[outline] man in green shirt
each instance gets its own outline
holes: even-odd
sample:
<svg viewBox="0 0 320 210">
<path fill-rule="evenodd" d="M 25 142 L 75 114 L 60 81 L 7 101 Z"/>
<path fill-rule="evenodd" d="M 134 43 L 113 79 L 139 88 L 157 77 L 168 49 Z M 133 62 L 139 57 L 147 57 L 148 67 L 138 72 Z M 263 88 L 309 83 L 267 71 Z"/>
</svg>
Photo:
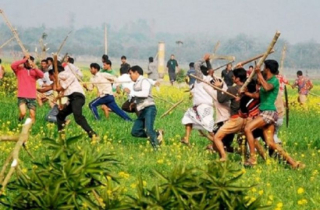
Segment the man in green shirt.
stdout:
<svg viewBox="0 0 320 210">
<path fill-rule="evenodd" d="M 109 60 L 105 61 L 103 61 L 103 69 L 100 70 L 100 72 L 108 73 L 112 75 L 117 76 L 115 71 L 112 70 L 112 62 Z"/>
<path fill-rule="evenodd" d="M 279 65 L 277 61 L 273 60 L 267 60 L 264 62 L 265 66 L 262 75 L 260 68 L 256 67 L 255 72 L 256 70 L 257 78 L 261 85 L 259 93 L 251 95 L 254 98 L 260 97 L 260 115 L 253 119 L 252 121 L 248 122 L 244 129 L 249 146 L 250 150 L 250 157 L 245 163 L 246 166 L 253 166 L 257 163 L 256 159 L 255 144 L 255 140 L 252 132 L 256 129 L 261 128 L 267 145 L 272 149 L 278 152 L 293 168 L 304 167 L 304 165 L 297 162 L 293 159 L 283 150 L 281 146 L 275 143 L 273 138 L 275 126 L 274 125 L 277 120 L 278 116 L 276 109 L 275 102 L 278 94 L 279 88 L 279 80 L 275 76 L 278 70 Z"/>
</svg>

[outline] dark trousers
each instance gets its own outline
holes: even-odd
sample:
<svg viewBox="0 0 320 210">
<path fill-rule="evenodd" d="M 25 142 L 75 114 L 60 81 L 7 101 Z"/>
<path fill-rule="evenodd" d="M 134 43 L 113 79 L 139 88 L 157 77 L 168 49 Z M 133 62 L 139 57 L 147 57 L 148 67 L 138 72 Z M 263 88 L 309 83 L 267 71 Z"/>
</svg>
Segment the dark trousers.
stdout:
<svg viewBox="0 0 320 210">
<path fill-rule="evenodd" d="M 59 113 L 59 109 L 57 104 L 55 104 L 49 112 L 46 117 L 46 120 L 49 122 L 56 123 L 57 121 L 57 114 Z"/>
<path fill-rule="evenodd" d="M 150 106 L 145 108 L 141 110 L 139 115 L 137 119 L 136 119 L 132 128 L 131 135 L 137 137 L 145 138 L 149 137 L 150 138 L 150 142 L 151 144 L 154 148 L 158 146 L 157 133 L 154 129 L 154 123 L 157 112 L 156 107 L 153 105 Z"/>
<path fill-rule="evenodd" d="M 96 119 L 99 120 L 100 118 L 98 113 L 97 106 L 103 105 L 103 104 L 108 106 L 112 111 L 125 120 L 132 121 L 132 119 L 123 111 L 119 108 L 114 99 L 114 96 L 112 95 L 106 95 L 102 97 L 99 97 L 90 102 L 89 105 L 90 110 L 92 111 Z"/>
<path fill-rule="evenodd" d="M 82 112 L 82 108 L 85 103 L 85 98 L 83 94 L 79 93 L 74 93 L 69 96 L 68 95 L 69 100 L 69 104 L 61 110 L 59 110 L 59 112 L 57 116 L 57 121 L 58 129 L 60 132 L 63 128 L 63 124 L 65 123 L 66 117 L 72 113 L 73 113 L 75 121 L 79 125 L 88 133 L 89 137 L 92 137 L 92 134 L 94 134 L 94 132 L 83 115 Z"/>
</svg>

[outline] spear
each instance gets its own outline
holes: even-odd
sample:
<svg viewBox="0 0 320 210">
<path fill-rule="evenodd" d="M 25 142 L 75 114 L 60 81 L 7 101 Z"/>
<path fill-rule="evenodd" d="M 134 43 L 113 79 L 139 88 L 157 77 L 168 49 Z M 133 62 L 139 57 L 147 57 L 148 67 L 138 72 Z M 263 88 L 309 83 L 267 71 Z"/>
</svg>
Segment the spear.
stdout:
<svg viewBox="0 0 320 210">
<path fill-rule="evenodd" d="M 228 95 L 234 98 L 236 98 L 238 97 L 234 95 L 214 85 L 213 85 L 210 83 L 192 74 L 190 74 L 190 76 L 206 84 L 215 89 Z"/>
<path fill-rule="evenodd" d="M 257 65 L 255 66 L 260 68 L 260 67 L 263 63 L 272 50 L 278 39 L 281 33 L 278 31 L 277 31 L 274 36 L 273 40 L 272 41 L 268 47 L 266 52 L 264 54 L 260 59 Z M 244 92 L 244 90 L 251 81 L 254 75 L 255 75 L 255 71 L 253 71 L 247 79 L 246 81 L 240 89 L 240 92 Z"/>
</svg>

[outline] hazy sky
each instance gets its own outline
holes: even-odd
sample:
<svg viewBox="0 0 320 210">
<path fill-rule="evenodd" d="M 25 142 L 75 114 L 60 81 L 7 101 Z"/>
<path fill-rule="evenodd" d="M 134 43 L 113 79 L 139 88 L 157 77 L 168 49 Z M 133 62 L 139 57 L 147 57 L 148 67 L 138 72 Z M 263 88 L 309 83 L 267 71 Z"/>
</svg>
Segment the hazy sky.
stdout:
<svg viewBox="0 0 320 210">
<path fill-rule="evenodd" d="M 146 19 L 151 24 L 156 32 L 189 33 L 194 33 L 232 37 L 240 33 L 244 33 L 255 37 L 268 38 L 272 38 L 276 30 L 281 30 L 281 38 L 285 39 L 292 43 L 308 41 L 312 39 L 320 43 L 320 29 L 319 25 L 320 21 L 320 0 L 203 0 L 110 0 L 0 0 L 0 8 L 4 10 L 11 21 L 13 25 L 28 27 L 29 26 L 38 26 L 45 23 L 46 27 L 66 26 L 70 25 L 73 18 L 75 27 L 88 26 L 100 26 L 105 22 L 116 28 L 139 19 Z M 4 21 L 0 18 L 0 23 Z"/>
</svg>

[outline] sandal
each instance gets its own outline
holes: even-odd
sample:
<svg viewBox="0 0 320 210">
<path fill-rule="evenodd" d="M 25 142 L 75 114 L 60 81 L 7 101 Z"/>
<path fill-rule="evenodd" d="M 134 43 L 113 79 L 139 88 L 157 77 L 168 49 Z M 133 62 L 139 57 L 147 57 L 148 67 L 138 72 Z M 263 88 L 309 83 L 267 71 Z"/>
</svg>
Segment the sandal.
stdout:
<svg viewBox="0 0 320 210">
<path fill-rule="evenodd" d="M 257 163 L 256 159 L 251 158 L 247 159 L 247 160 L 244 164 L 244 166 L 251 167 L 255 167 L 253 166 L 257 165 Z"/>
<path fill-rule="evenodd" d="M 188 146 L 190 146 L 190 143 L 189 142 L 184 139 L 186 138 L 182 138 L 180 141 L 180 143 L 184 144 Z"/>
</svg>

